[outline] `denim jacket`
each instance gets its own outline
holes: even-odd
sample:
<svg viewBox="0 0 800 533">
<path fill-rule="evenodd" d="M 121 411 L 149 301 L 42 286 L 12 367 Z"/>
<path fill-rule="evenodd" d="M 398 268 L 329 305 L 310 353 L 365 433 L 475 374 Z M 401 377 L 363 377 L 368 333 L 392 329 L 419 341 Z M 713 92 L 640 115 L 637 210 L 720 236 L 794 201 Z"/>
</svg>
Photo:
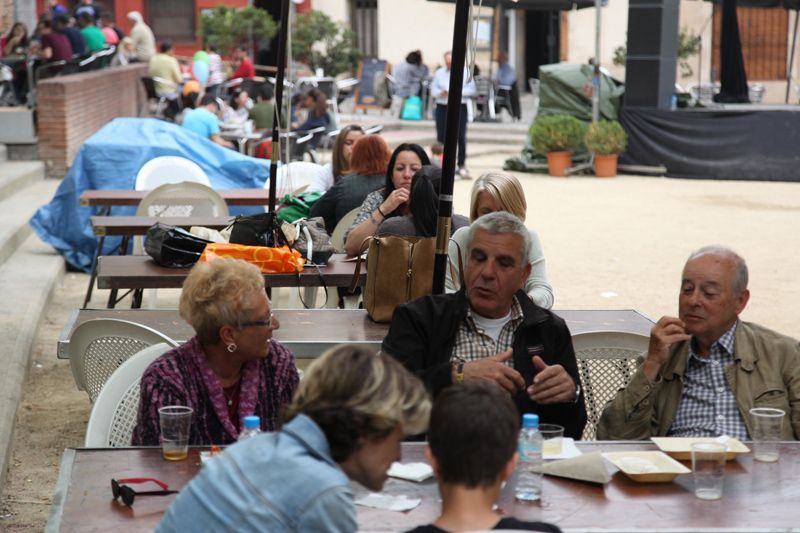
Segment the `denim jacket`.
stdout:
<svg viewBox="0 0 800 533">
<path fill-rule="evenodd" d="M 753 435 L 749 409 L 755 407 L 770 407 L 782 409 L 787 415 L 782 428 L 782 440 L 800 440 L 800 345 L 798 341 L 753 323 L 739 321 L 734 338 L 734 363 L 725 368 L 726 381 L 732 390 L 749 435 Z M 650 383 L 641 369 L 641 363 L 627 387 L 619 391 L 614 400 L 606 406 L 597 427 L 598 440 L 632 440 L 667 435 L 676 414 L 683 390 L 683 377 L 688 357 L 688 342 L 681 342 L 672 347 L 669 358 L 659 373 L 659 381 Z"/>
<path fill-rule="evenodd" d="M 289 421 L 279 432 L 261 434 L 227 448 L 223 453 L 206 462 L 197 477 L 184 488 L 170 507 L 156 530 L 158 533 L 191 531 L 198 532 L 236 531 L 243 532 L 355 532 L 357 525 L 352 492 L 348 478 L 332 459 L 325 435 L 311 419 L 302 414 Z"/>
</svg>

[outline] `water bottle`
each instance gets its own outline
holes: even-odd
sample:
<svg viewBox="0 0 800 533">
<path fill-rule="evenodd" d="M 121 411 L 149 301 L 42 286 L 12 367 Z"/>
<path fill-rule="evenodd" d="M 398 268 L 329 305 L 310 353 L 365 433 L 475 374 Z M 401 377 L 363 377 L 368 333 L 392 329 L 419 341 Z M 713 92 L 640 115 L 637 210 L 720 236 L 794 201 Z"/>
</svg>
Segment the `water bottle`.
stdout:
<svg viewBox="0 0 800 533">
<path fill-rule="evenodd" d="M 255 415 L 251 416 L 247 416 L 243 418 L 244 426 L 238 437 L 238 441 L 242 441 L 250 438 L 260 433 L 260 417 Z"/>
<path fill-rule="evenodd" d="M 518 443 L 519 459 L 517 484 L 515 490 L 515 498 L 524 501 L 535 501 L 540 499 L 542 490 L 543 440 L 539 428 L 539 417 L 535 414 L 524 414 Z"/>
</svg>

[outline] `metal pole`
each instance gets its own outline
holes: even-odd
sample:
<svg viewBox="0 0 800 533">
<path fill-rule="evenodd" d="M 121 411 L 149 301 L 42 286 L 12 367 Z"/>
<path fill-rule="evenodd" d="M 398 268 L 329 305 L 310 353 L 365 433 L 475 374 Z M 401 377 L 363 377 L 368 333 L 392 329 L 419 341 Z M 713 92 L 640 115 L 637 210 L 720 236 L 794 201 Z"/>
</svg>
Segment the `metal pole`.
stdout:
<svg viewBox="0 0 800 533">
<path fill-rule="evenodd" d="M 599 121 L 600 86 L 600 74 L 601 32 L 601 8 L 602 10 L 601 0 L 595 0 L 596 15 L 595 34 L 595 49 L 594 70 L 592 83 L 593 87 L 592 94 L 592 122 L 595 123 Z"/>
<path fill-rule="evenodd" d="M 792 44 L 787 77 L 787 85 L 786 90 L 785 103 L 788 104 L 789 102 L 790 91 L 792 79 L 793 64 L 794 60 L 796 45 L 798 29 L 798 18 L 800 18 L 800 9 L 796 13 L 792 40 Z"/>
<path fill-rule="evenodd" d="M 450 82 L 448 93 L 445 136 L 438 216 L 436 246 L 432 289 L 433 294 L 440 294 L 444 292 L 445 275 L 447 266 L 453 199 L 453 190 L 462 93 L 466 52 L 466 36 L 469 29 L 469 14 L 470 0 L 456 0 L 451 60 Z"/>
<path fill-rule="evenodd" d="M 278 54 L 277 69 L 275 93 L 276 97 L 275 112 L 273 116 L 272 145 L 272 153 L 270 169 L 269 186 L 268 211 L 274 213 L 276 206 L 277 164 L 279 160 L 280 148 L 280 137 L 279 133 L 280 119 L 283 109 L 283 87 L 287 53 L 286 46 L 287 37 L 290 29 L 288 24 L 290 7 L 289 0 L 282 0 L 280 29 L 278 47 Z"/>
</svg>

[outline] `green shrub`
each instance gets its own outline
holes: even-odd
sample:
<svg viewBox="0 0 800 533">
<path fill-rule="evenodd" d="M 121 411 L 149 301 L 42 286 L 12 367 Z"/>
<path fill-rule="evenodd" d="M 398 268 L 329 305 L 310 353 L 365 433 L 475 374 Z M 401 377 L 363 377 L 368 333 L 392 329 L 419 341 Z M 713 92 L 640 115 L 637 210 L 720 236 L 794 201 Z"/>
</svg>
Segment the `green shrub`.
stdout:
<svg viewBox="0 0 800 533">
<path fill-rule="evenodd" d="M 532 143 L 537 153 L 544 154 L 548 152 L 565 151 L 572 151 L 580 146 L 584 135 L 585 125 L 572 115 L 550 115 L 537 117 L 530 130 Z"/>
<path fill-rule="evenodd" d="M 323 68 L 326 76 L 335 76 L 344 72 L 354 72 L 361 54 L 355 45 L 355 37 L 351 29 L 340 23 L 335 22 L 323 12 L 312 10 L 298 15 L 294 22 L 292 33 L 292 56 L 298 61 L 307 65 L 312 69 Z"/>
<path fill-rule="evenodd" d="M 596 154 L 601 155 L 618 154 L 624 151 L 627 143 L 627 136 L 624 130 L 618 121 L 601 121 L 588 126 L 585 133 L 584 142 L 587 148 Z"/>
<path fill-rule="evenodd" d="M 266 10 L 250 6 L 242 8 L 227 7 L 222 4 L 214 8 L 202 10 L 200 25 L 200 33 L 205 44 L 218 46 L 221 55 L 228 55 L 237 45 L 244 45 L 252 39 L 260 39 L 269 40 L 277 34 L 278 26 Z"/>
</svg>

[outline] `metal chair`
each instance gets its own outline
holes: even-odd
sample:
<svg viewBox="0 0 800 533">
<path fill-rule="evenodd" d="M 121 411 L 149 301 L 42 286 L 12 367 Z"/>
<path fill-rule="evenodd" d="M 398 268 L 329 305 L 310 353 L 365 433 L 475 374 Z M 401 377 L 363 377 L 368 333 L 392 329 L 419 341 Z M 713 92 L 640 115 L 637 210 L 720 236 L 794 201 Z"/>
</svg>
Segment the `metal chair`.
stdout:
<svg viewBox="0 0 800 533">
<path fill-rule="evenodd" d="M 582 435 L 582 440 L 595 440 L 597 423 L 607 403 L 612 400 L 618 391 L 626 386 L 636 370 L 638 357 L 648 350 L 649 336 L 625 332 L 605 331 L 607 332 L 590 332 L 573 335 L 572 340 L 576 356 L 587 413 L 587 422 Z"/>
<path fill-rule="evenodd" d="M 174 86 L 174 84 L 168 80 L 161 78 L 144 76 L 141 80 L 145 90 L 146 96 L 145 106 L 150 106 L 150 113 L 154 118 L 167 120 L 167 117 L 164 112 L 169 106 L 170 100 L 166 95 L 157 93 L 155 82 L 157 81 L 162 84 L 167 85 Z M 140 117 L 144 115 L 144 105 L 139 112 Z M 178 103 L 181 101 L 178 98 Z"/>
<path fill-rule="evenodd" d="M 165 343 L 174 347 L 178 343 L 165 335 L 149 327 L 128 321 L 113 319 L 96 319 L 81 324 L 72 333 L 69 344 L 70 364 L 77 388 L 86 391 L 89 396 L 90 401 L 94 402 L 106 382 L 115 370 L 128 359 L 141 350 L 157 343 Z"/>
<path fill-rule="evenodd" d="M 144 372 L 153 361 L 172 348 L 168 343 L 158 343 L 136 353 L 116 369 L 105 384 L 92 409 L 87 427 L 84 446 L 93 448 L 120 447 L 130 446 L 132 434 L 137 422 L 140 399 L 140 381 Z"/>
</svg>

